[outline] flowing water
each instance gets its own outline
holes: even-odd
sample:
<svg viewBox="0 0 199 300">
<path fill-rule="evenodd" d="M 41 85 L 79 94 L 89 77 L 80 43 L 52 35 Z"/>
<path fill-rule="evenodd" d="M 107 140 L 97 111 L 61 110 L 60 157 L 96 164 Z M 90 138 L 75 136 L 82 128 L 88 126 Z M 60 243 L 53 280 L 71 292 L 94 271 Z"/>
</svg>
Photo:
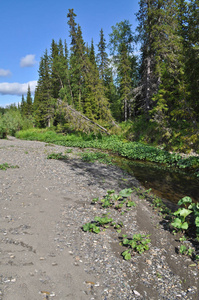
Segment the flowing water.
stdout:
<svg viewBox="0 0 199 300">
<path fill-rule="evenodd" d="M 121 166 L 135 177 L 140 183 L 143 186 L 147 189 L 151 188 L 153 193 L 162 198 L 170 201 L 176 203 L 185 196 L 191 197 L 194 202 L 199 202 L 199 179 L 195 178 L 177 170 L 159 166 L 159 165 L 153 163 L 137 161 L 133 161 L 125 159 L 121 159 L 121 158 L 116 158 L 117 164 Z"/>
</svg>

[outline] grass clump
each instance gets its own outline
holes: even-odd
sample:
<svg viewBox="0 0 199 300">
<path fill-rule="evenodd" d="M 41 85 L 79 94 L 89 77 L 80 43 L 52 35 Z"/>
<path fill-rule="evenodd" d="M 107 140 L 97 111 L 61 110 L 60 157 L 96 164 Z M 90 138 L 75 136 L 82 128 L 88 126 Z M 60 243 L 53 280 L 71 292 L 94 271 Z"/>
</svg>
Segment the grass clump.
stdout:
<svg viewBox="0 0 199 300">
<path fill-rule="evenodd" d="M 68 158 L 68 156 L 66 155 L 61 154 L 63 153 L 52 153 L 48 155 L 47 158 L 48 159 L 63 160 L 69 159 Z"/>
<path fill-rule="evenodd" d="M 101 163 L 108 164 L 112 164 L 112 159 L 107 153 L 99 152 L 93 152 L 87 151 L 80 154 L 81 155 L 81 159 L 86 162 L 93 162 L 97 161 Z"/>
<path fill-rule="evenodd" d="M 9 168 L 19 168 L 19 166 L 15 165 L 17 166 L 10 165 L 7 163 L 2 163 L 4 164 L 0 164 L 0 170 L 7 170 Z"/>
</svg>

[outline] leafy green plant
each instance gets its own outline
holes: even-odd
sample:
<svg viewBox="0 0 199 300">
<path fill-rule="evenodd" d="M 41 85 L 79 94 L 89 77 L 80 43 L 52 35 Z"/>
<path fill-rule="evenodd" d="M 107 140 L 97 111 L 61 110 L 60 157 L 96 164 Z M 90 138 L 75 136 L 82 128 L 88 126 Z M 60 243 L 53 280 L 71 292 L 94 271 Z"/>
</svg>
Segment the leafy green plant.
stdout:
<svg viewBox="0 0 199 300">
<path fill-rule="evenodd" d="M 113 219 L 108 217 L 108 214 L 106 214 L 101 217 L 97 216 L 95 217 L 93 222 L 91 222 L 84 224 L 82 228 L 85 232 L 87 231 L 97 233 L 98 233 L 102 230 L 99 228 L 103 228 L 104 229 L 109 227 L 112 223 Z"/>
<path fill-rule="evenodd" d="M 5 139 L 7 136 L 7 132 L 8 134 L 5 122 L 3 117 L 0 115 L 0 139 Z"/>
<path fill-rule="evenodd" d="M 194 221 L 194 225 L 196 229 L 196 236 L 198 236 L 199 234 L 199 203 L 193 203 L 191 198 L 187 196 L 179 200 L 178 205 L 184 207 L 180 207 L 177 211 L 172 214 L 175 216 L 176 216 L 171 224 L 175 229 L 180 230 L 185 230 L 185 231 L 189 229 L 189 227 L 191 220 L 193 219 Z M 187 220 L 187 217 L 192 214 L 192 215 L 193 218 L 189 220 Z"/>
<path fill-rule="evenodd" d="M 136 205 L 134 201 L 128 201 L 126 205 L 128 207 L 135 207 Z"/>
<path fill-rule="evenodd" d="M 179 251 L 182 255 L 187 255 L 191 257 L 192 257 L 193 253 L 194 253 L 194 249 L 190 248 L 188 248 L 184 245 L 181 245 Z"/>
<path fill-rule="evenodd" d="M 102 136 L 99 139 L 97 135 L 88 135 L 81 133 L 63 135 L 49 130 L 50 129 L 33 129 L 31 130 L 21 131 L 16 133 L 16 136 L 22 139 L 37 140 L 43 141 L 48 143 L 52 143 L 69 147 L 92 148 L 104 150 L 109 150 L 123 157 L 135 160 L 143 160 L 163 164 L 168 167 L 175 167 L 179 169 L 184 169 L 185 171 L 195 173 L 196 176 L 199 176 L 199 157 L 191 157 L 185 158 L 180 155 L 175 153 L 171 153 L 165 150 L 151 146 L 136 142 L 128 142 L 123 140 L 119 137 L 115 135 L 109 136 Z M 96 160 L 95 154 L 90 154 L 86 153 L 88 154 L 84 154 L 84 159 L 88 161 L 93 159 Z M 97 154 L 97 159 L 102 159 L 110 161 L 106 156 L 108 154 L 104 153 L 104 154 Z M 99 157 L 101 155 L 104 157 Z"/>
<path fill-rule="evenodd" d="M 9 168 L 19 168 L 19 167 L 17 164 L 16 166 L 10 165 L 7 163 L 3 163 L 5 164 L 0 164 L 0 170 L 7 170 Z"/>
<path fill-rule="evenodd" d="M 68 156 L 66 155 L 61 154 L 63 153 L 52 153 L 48 155 L 47 158 L 48 159 L 65 160 L 68 159 Z"/>
<path fill-rule="evenodd" d="M 128 249 L 122 252 L 122 256 L 123 256 L 125 260 L 130 260 L 132 255 L 132 253 L 136 252 L 140 254 L 141 254 L 147 250 L 149 250 L 149 244 L 151 241 L 149 238 L 150 235 L 134 234 L 132 238 L 127 238 L 127 235 L 123 235 L 123 239 L 121 243 L 124 246 L 128 247 Z"/>
<path fill-rule="evenodd" d="M 87 232 L 87 231 L 96 233 L 96 234 L 100 232 L 100 230 L 99 226 L 98 226 L 94 223 L 87 223 L 83 225 L 83 231 Z"/>
<path fill-rule="evenodd" d="M 136 206 L 135 202 L 130 199 L 129 198 L 133 192 L 132 189 L 124 189 L 120 191 L 119 194 L 115 194 L 115 191 L 113 190 L 108 190 L 106 195 L 105 195 L 103 199 L 99 200 L 99 198 L 94 198 L 91 203 L 93 204 L 100 203 L 100 205 L 104 208 L 108 208 L 112 207 L 117 210 L 121 210 L 125 203 L 127 208 Z"/>
<path fill-rule="evenodd" d="M 179 241 L 182 242 L 186 241 L 188 239 L 184 236 L 183 235 L 180 239 L 179 237 Z"/>
<path fill-rule="evenodd" d="M 91 202 L 91 204 L 95 204 L 99 201 L 99 197 L 95 198 L 93 198 Z"/>
<path fill-rule="evenodd" d="M 187 216 L 191 214 L 192 212 L 193 211 L 185 208 L 179 208 L 176 212 L 172 213 L 175 215 L 173 216 L 177 216 L 171 224 L 174 228 L 180 229 L 183 230 L 187 230 L 189 225 L 188 226 L 188 222 L 185 220 Z"/>
<path fill-rule="evenodd" d="M 93 162 L 97 161 L 101 163 L 108 164 L 112 164 L 112 158 L 107 153 L 99 152 L 91 152 L 87 151 L 82 153 L 81 154 L 81 159 L 86 162 Z"/>
<path fill-rule="evenodd" d="M 123 222 L 115 223 L 117 222 L 113 222 L 112 221 L 111 226 L 115 227 L 113 228 L 116 229 L 119 234 L 121 232 L 121 228 L 124 226 Z"/>
<path fill-rule="evenodd" d="M 72 149 L 69 149 L 65 150 L 65 153 L 72 153 L 74 151 Z"/>
<path fill-rule="evenodd" d="M 114 219 L 110 218 L 106 215 L 102 217 L 100 217 L 96 216 L 94 219 L 96 223 L 103 227 L 104 226 L 107 224 L 111 223 L 113 220 Z"/>
</svg>

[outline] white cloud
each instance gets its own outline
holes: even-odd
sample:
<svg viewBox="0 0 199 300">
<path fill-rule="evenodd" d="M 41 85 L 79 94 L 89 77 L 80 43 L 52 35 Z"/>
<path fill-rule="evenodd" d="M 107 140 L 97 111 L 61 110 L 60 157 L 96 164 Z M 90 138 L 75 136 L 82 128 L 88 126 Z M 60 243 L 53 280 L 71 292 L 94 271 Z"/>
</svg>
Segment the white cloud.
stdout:
<svg viewBox="0 0 199 300">
<path fill-rule="evenodd" d="M 33 54 L 28 54 L 30 55 L 26 55 L 26 56 L 21 58 L 20 65 L 22 68 L 27 67 L 32 67 L 35 63 L 36 65 L 35 55 Z"/>
<path fill-rule="evenodd" d="M 8 77 L 12 75 L 13 74 L 9 71 L 11 70 L 0 69 L 0 77 Z"/>
<path fill-rule="evenodd" d="M 3 95 L 14 95 L 18 96 L 25 95 L 27 94 L 28 86 L 30 86 L 31 93 L 34 93 L 36 85 L 37 85 L 37 81 L 30 81 L 26 83 L 11 83 L 3 82 L 5 83 L 0 83 L 0 94 Z"/>
</svg>

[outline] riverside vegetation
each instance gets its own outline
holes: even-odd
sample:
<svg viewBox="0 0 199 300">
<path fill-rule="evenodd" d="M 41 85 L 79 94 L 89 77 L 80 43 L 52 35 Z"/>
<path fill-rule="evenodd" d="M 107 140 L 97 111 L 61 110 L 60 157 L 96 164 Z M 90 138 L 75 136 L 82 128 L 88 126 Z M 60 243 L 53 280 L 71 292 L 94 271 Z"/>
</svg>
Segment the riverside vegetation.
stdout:
<svg viewBox="0 0 199 300">
<path fill-rule="evenodd" d="M 185 171 L 195 175 L 195 176 L 199 177 L 199 157 L 195 156 L 184 157 L 177 153 L 171 153 L 165 150 L 158 147 L 150 146 L 143 143 L 137 142 L 130 142 L 125 139 L 121 136 L 116 135 L 108 136 L 97 134 L 73 133 L 64 135 L 48 129 L 30 129 L 28 130 L 20 131 L 16 133 L 16 137 L 21 139 L 34 140 L 42 141 L 48 143 L 53 143 L 59 145 L 70 147 L 89 148 L 93 148 L 103 150 L 107 150 L 126 158 L 136 160 L 148 161 L 158 163 L 166 166 L 169 168 L 174 167 Z M 102 157 L 100 158 L 105 158 L 106 154 L 92 154 L 94 160 L 97 159 L 93 156 L 97 155 Z M 84 160 L 89 159 L 88 155 L 84 154 Z"/>
<path fill-rule="evenodd" d="M 191 197 L 185 197 L 178 201 L 178 206 L 181 206 L 177 211 L 173 212 L 164 204 L 159 197 L 150 195 L 151 189 L 142 191 L 140 188 L 128 189 L 121 190 L 117 195 L 114 190 L 108 190 L 106 195 L 101 199 L 97 198 L 93 198 L 91 202 L 92 205 L 100 205 L 102 209 L 115 209 L 122 215 L 132 207 L 136 206 L 135 202 L 131 200 L 132 191 L 136 192 L 139 197 L 147 199 L 152 203 L 152 205 L 164 219 L 169 221 L 167 228 L 174 234 L 180 234 L 179 241 L 182 243 L 179 249 L 179 253 L 190 256 L 194 261 L 199 262 L 199 256 L 194 249 L 182 244 L 188 240 L 192 241 L 193 245 L 199 241 L 199 203 L 193 203 Z M 127 235 L 123 234 L 121 245 L 128 247 L 129 248 L 121 253 L 125 260 L 131 260 L 132 251 L 140 253 L 140 254 L 149 249 L 150 240 L 148 235 L 135 234 L 132 238 L 127 238 Z M 82 228 L 85 232 L 89 231 L 97 234 L 101 232 L 101 228 L 104 231 L 111 226 L 120 234 L 124 224 L 121 222 L 116 223 L 110 216 L 109 218 L 110 212 L 106 212 L 101 216 L 96 216 L 92 222 L 84 224 Z M 93 153 L 89 156 L 86 152 L 86 161 L 93 161 L 101 158 L 100 155 Z M 66 157 L 61 153 L 57 154 L 53 153 L 46 158 L 63 159 Z M 82 159 L 85 160 L 84 155 L 82 155 Z M 106 163 L 107 161 L 102 160 L 101 162 Z"/>
<path fill-rule="evenodd" d="M 92 205 L 98 205 L 103 209 L 113 209 L 122 215 L 129 210 L 137 205 L 131 199 L 133 191 L 141 198 L 149 200 L 154 208 L 163 218 L 167 222 L 165 228 L 173 233 L 178 235 L 181 245 L 179 249 L 179 253 L 190 256 L 197 264 L 199 260 L 199 254 L 195 251 L 194 246 L 199 240 L 199 203 L 193 203 L 191 197 L 185 197 L 177 203 L 180 207 L 177 211 L 173 212 L 163 203 L 161 199 L 150 194 L 151 190 L 143 190 L 139 188 L 129 189 L 125 189 L 116 194 L 114 190 L 108 190 L 106 195 L 102 199 L 94 198 L 91 202 Z M 17 133 L 18 137 L 26 139 L 43 141 L 54 144 L 60 143 L 65 146 L 72 145 L 77 146 L 79 136 L 75 135 L 64 136 L 48 130 L 29 130 L 27 131 L 21 131 Z M 121 245 L 129 249 L 123 251 L 121 254 L 125 260 L 130 260 L 132 255 L 135 255 L 136 252 L 141 254 L 148 250 L 150 246 L 150 242 L 149 235 L 143 235 L 138 233 L 129 238 L 125 233 L 120 237 L 118 236 Z M 97 234 L 111 227 L 119 234 L 124 230 L 122 222 L 115 222 L 112 217 L 111 219 L 110 212 L 106 212 L 101 216 L 96 216 L 93 221 L 90 222 L 83 225 L 82 229 L 86 232 L 92 232 Z M 120 141 L 118 137 L 105 137 L 97 136 L 94 141 L 98 146 L 102 144 L 102 150 L 106 149 L 110 150 L 116 140 L 118 149 L 124 145 L 128 143 L 126 142 Z M 99 159 L 104 163 L 112 163 L 107 154 L 101 153 L 99 152 L 93 153 L 87 152 L 81 154 L 82 160 L 92 162 Z M 62 153 L 52 153 L 47 156 L 47 159 L 67 160 L 68 156 L 65 154 L 73 151 L 69 149 Z M 79 147 L 86 147 L 91 141 L 91 137 L 80 133 Z M 19 166 L 11 166 L 5 162 L 4 164 L 0 165 L 0 169 L 5 170 L 8 168 L 16 168 Z M 179 157 L 179 155 L 167 153 L 167 157 Z M 190 241 L 193 245 L 193 247 L 187 247 L 186 241 Z M 166 151 L 159 149 L 156 153 L 160 152 L 162 151 L 166 155 Z M 149 152 L 145 156 L 141 152 L 141 158 L 146 157 Z M 154 150 L 155 154 L 156 149 L 150 146 L 150 150 Z M 148 150 L 146 145 L 143 145 L 143 148 Z M 114 143 L 111 145 L 110 140 Z"/>
<path fill-rule="evenodd" d="M 136 192 L 140 198 L 144 198 L 150 200 L 153 206 L 163 217 L 163 219 L 168 221 L 166 229 L 170 231 L 174 234 L 179 234 L 179 241 L 181 244 L 178 250 L 182 255 L 187 255 L 191 257 L 193 261 L 197 264 L 199 263 L 199 256 L 196 252 L 194 245 L 196 245 L 199 240 L 199 204 L 193 203 L 190 197 L 185 197 L 178 201 L 178 205 L 181 206 L 177 211 L 173 212 L 163 204 L 161 199 L 150 194 L 150 190 L 144 191 L 139 188 L 125 189 L 116 194 L 114 190 L 107 191 L 107 195 L 105 195 L 103 199 L 99 200 L 99 198 L 94 198 L 91 203 L 95 205 L 98 203 L 103 209 L 111 208 L 116 210 L 123 215 L 128 208 L 135 207 L 135 203 L 131 199 L 132 192 Z M 132 255 L 135 255 L 136 252 L 141 254 L 148 250 L 149 250 L 151 240 L 149 239 L 150 235 L 143 235 L 138 233 L 128 238 L 126 234 L 123 234 L 122 237 L 117 236 L 121 240 L 120 244 L 128 248 L 128 249 L 122 252 L 121 254 L 125 260 L 130 260 Z M 112 225 L 120 235 L 123 224 L 122 222 L 116 223 L 113 219 L 109 217 L 110 211 L 101 217 L 98 216 L 94 218 L 94 221 L 84 224 L 82 228 L 85 232 L 89 231 L 97 234 L 101 232 L 100 227 L 104 231 Z M 188 247 L 183 242 L 190 241 L 193 245 L 193 247 Z M 192 217 L 187 218 L 190 214 Z"/>
<path fill-rule="evenodd" d="M 23 139 L 36 140 L 70 147 L 89 148 L 93 148 L 103 150 L 108 150 L 121 156 L 133 159 L 155 162 L 163 165 L 169 168 L 173 167 L 184 170 L 199 177 L 199 157 L 184 157 L 179 154 L 168 152 L 162 149 L 140 143 L 132 142 L 127 141 L 118 136 L 105 136 L 92 134 L 88 135 L 83 133 L 63 135 L 47 129 L 43 130 L 35 129 L 33 130 L 19 131 L 16 136 Z M 199 256 L 195 252 L 194 248 L 188 248 L 182 242 L 190 240 L 198 242 L 199 236 L 198 227 L 199 221 L 198 204 L 192 203 L 191 198 L 186 197 L 179 201 L 178 205 L 186 207 L 179 208 L 176 212 L 171 213 L 170 209 L 164 205 L 161 199 L 155 196 L 149 197 L 150 189 L 143 192 L 139 188 L 134 188 L 134 192 L 138 194 L 140 198 L 148 198 L 152 204 L 164 218 L 169 220 L 169 230 L 174 233 L 183 234 L 178 238 L 182 244 L 179 249 L 179 253 L 189 255 L 193 260 L 198 261 Z M 107 191 L 107 195 L 102 199 L 94 198 L 92 204 L 97 203 L 103 208 L 112 208 L 117 210 L 122 214 L 126 213 L 123 207 L 129 209 L 136 204 L 128 198 L 132 193 L 132 189 L 121 191 L 118 195 L 111 191 Z M 122 224 L 117 224 L 106 215 L 97 218 L 90 223 L 84 225 L 85 231 L 89 231 L 99 233 L 101 228 L 105 229 L 112 225 L 119 233 L 121 232 Z M 97 160 L 102 163 L 113 164 L 113 159 L 107 153 L 86 151 L 80 154 L 82 160 L 89 162 L 93 162 Z M 48 158 L 63 159 L 67 157 L 61 153 L 55 154 L 51 153 Z M 142 245 L 148 249 L 148 237 L 142 237 L 142 242 L 138 241 L 138 245 Z M 123 257 L 126 259 L 130 258 L 132 250 L 127 249 Z M 127 243 L 126 245 L 131 248 L 131 245 Z M 130 242 L 134 246 L 134 242 Z M 187 207 L 187 202 L 190 205 Z M 145 246 L 145 240 L 147 241 Z M 134 250 L 136 250 L 137 245 Z"/>
<path fill-rule="evenodd" d="M 98 203 L 103 209 L 112 208 L 117 210 L 121 214 L 125 213 L 126 208 L 135 207 L 136 205 L 132 200 L 131 202 L 131 197 L 133 190 L 129 188 L 128 189 L 124 189 L 119 192 L 119 194 L 115 194 L 114 190 L 107 191 L 107 195 L 105 195 L 103 199 L 99 200 L 99 198 L 94 198 L 91 203 L 95 205 Z M 131 238 L 127 238 L 127 234 L 122 234 L 122 240 L 120 244 L 129 248 L 121 253 L 121 254 L 125 260 L 130 260 L 132 254 L 136 252 L 140 254 L 149 249 L 149 244 L 151 240 L 149 239 L 149 235 L 136 234 Z M 95 220 L 85 224 L 84 224 L 82 228 L 85 232 L 89 231 L 97 234 L 101 232 L 100 227 L 104 230 L 112 226 L 116 230 L 119 235 L 123 226 L 122 222 L 115 223 L 113 219 L 108 216 L 111 212 L 108 212 L 101 217 L 97 216 L 93 219 Z M 126 203 L 125 208 L 123 207 Z"/>
<path fill-rule="evenodd" d="M 172 213 L 170 209 L 163 203 L 161 199 L 156 196 L 150 196 L 151 189 L 142 191 L 140 188 L 134 188 L 133 190 L 129 188 L 130 189 L 125 189 L 116 194 L 114 190 L 108 190 L 106 195 L 101 199 L 97 198 L 93 198 L 91 202 L 92 205 L 100 205 L 102 209 L 115 209 L 122 215 L 132 207 L 136 206 L 135 202 L 131 200 L 131 196 L 134 190 L 141 198 L 145 198 L 151 201 L 154 208 L 158 209 L 159 214 L 169 221 L 169 229 L 174 234 L 180 234 L 179 241 L 182 243 L 179 250 L 179 253 L 190 256 L 194 261 L 199 262 L 199 256 L 194 249 L 183 244 L 183 242 L 190 240 L 198 242 L 199 240 L 199 203 L 193 203 L 191 197 L 185 197 L 178 201 L 178 205 L 181 207 L 176 211 Z M 121 245 L 128 247 L 129 248 L 121 253 L 125 260 L 131 260 L 132 251 L 140 253 L 140 254 L 149 249 L 150 240 L 148 235 L 135 234 L 132 238 L 127 238 L 127 235 L 123 234 Z M 110 211 L 101 216 L 96 216 L 92 222 L 84 224 L 82 228 L 85 232 L 89 231 L 97 234 L 101 232 L 101 228 L 104 231 L 111 226 L 120 234 L 123 227 L 123 222 L 116 223 L 109 215 Z M 91 161 L 98 160 L 103 163 L 107 163 L 106 159 L 101 161 L 101 156 L 92 152 L 90 156 L 86 152 L 86 161 Z M 46 158 L 62 159 L 63 155 L 59 152 L 57 156 L 53 153 Z M 83 160 L 85 160 L 84 155 L 81 155 Z"/>
</svg>

